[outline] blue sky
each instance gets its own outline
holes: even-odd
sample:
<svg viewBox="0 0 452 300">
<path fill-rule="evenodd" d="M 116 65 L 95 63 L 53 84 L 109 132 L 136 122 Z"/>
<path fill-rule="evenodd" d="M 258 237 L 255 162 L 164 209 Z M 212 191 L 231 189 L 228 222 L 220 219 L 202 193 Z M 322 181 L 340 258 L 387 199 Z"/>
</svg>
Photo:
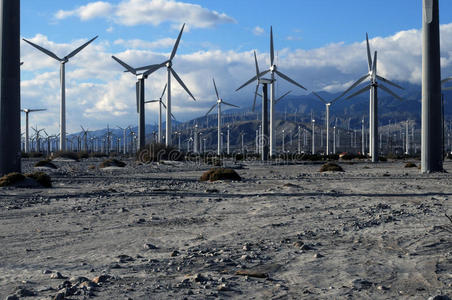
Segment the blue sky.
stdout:
<svg viewBox="0 0 452 300">
<path fill-rule="evenodd" d="M 174 63 L 175 69 L 199 101 L 194 104 L 177 84 L 174 91 L 174 111 L 178 119 L 185 120 L 202 115 L 215 100 L 211 80 L 214 76 L 224 99 L 241 106 L 249 106 L 252 87 L 235 94 L 234 89 L 252 75 L 252 50 L 257 49 L 261 68 L 268 67 L 269 27 L 273 26 L 279 69 L 311 90 L 337 91 L 343 89 L 359 76 L 366 72 L 366 61 L 364 44 L 365 32 L 369 32 L 372 50 L 379 50 L 379 69 L 382 75 L 394 80 L 415 83 L 420 81 L 420 56 L 421 0 L 338 1 L 324 0 L 269 1 L 265 0 L 195 1 L 143 0 L 87 1 L 21 0 L 22 36 L 44 46 L 62 56 L 95 35 L 99 35 L 98 39 L 70 61 L 67 65 L 67 79 L 68 109 L 72 114 L 68 118 L 68 130 L 78 130 L 80 123 L 96 129 L 113 122 L 125 125 L 137 123 L 134 105 L 134 77 L 122 72 L 122 68 L 109 57 L 114 54 L 135 66 L 163 61 L 168 55 L 182 23 L 188 23 Z M 22 57 L 25 63 L 22 69 L 22 102 L 24 107 L 48 107 L 49 111 L 36 116 L 34 121 L 54 132 L 58 130 L 59 89 L 58 64 L 28 45 L 22 44 Z M 452 76 L 452 24 L 452 1 L 440 1 L 442 32 L 442 51 L 443 75 Z M 160 94 L 164 84 L 165 72 L 160 70 L 147 84 L 146 94 L 152 98 Z M 155 122 L 155 107 L 149 106 L 148 123 Z M 279 81 L 278 92 L 283 93 L 291 87 Z M 303 94 L 303 91 L 294 89 L 294 94 Z"/>
</svg>

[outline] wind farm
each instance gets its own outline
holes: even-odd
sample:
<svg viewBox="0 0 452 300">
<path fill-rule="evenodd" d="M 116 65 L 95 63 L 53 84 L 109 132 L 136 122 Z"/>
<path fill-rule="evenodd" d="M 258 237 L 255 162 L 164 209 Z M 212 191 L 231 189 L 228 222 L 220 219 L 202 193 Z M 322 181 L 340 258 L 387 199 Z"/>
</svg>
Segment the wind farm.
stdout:
<svg viewBox="0 0 452 300">
<path fill-rule="evenodd" d="M 57 299 L 377 299 L 451 299 L 452 191 L 452 42 L 452 3 L 428 0 L 375 3 L 373 11 L 367 2 L 312 2 L 288 1 L 269 12 L 255 10 L 256 5 L 270 5 L 269 1 L 246 3 L 156 0 L 74 1 L 72 5 L 0 1 L 2 28 L 0 120 L 0 238 L 1 242 L 0 295 L 2 299 L 42 298 Z M 60 71 L 55 70 L 55 59 L 60 63 Z M 384 29 L 376 20 L 385 20 Z"/>
</svg>

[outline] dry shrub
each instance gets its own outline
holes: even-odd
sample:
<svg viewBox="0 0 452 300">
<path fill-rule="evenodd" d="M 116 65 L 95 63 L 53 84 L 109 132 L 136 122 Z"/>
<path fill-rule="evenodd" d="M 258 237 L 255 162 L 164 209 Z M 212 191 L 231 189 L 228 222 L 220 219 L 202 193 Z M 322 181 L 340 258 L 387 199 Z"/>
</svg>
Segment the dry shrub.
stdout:
<svg viewBox="0 0 452 300">
<path fill-rule="evenodd" d="M 99 165 L 99 168 L 114 167 L 121 167 L 121 168 L 126 166 L 126 163 L 123 162 L 116 159 L 108 159 L 104 161 Z"/>
<path fill-rule="evenodd" d="M 33 166 L 38 167 L 47 167 L 53 169 L 57 169 L 57 166 L 54 164 L 49 160 L 43 160 L 39 161 Z"/>
<path fill-rule="evenodd" d="M 344 172 L 343 168 L 339 165 L 335 163 L 330 163 L 323 164 L 319 171 L 320 172 L 325 172 L 329 171 L 336 172 Z"/>
<path fill-rule="evenodd" d="M 0 178 L 0 185 L 1 187 L 10 186 L 22 181 L 25 180 L 25 176 L 23 174 L 15 172 L 12 172 Z"/>
<path fill-rule="evenodd" d="M 31 178 L 33 179 L 39 184 L 44 187 L 48 188 L 52 187 L 51 179 L 49 175 L 43 172 L 33 172 L 35 173 L 26 174 L 25 177 Z"/>
<path fill-rule="evenodd" d="M 55 152 L 52 157 L 54 158 L 58 158 L 71 159 L 77 161 L 79 160 L 79 157 L 77 153 L 68 151 L 57 151 L 59 152 Z"/>
<path fill-rule="evenodd" d="M 405 164 L 405 168 L 415 168 L 418 166 L 416 164 L 412 162 L 409 162 Z"/>
<path fill-rule="evenodd" d="M 239 181 L 242 179 L 241 178 L 235 170 L 226 168 L 213 168 L 203 173 L 200 179 L 200 181 L 208 181 L 227 180 Z"/>
</svg>

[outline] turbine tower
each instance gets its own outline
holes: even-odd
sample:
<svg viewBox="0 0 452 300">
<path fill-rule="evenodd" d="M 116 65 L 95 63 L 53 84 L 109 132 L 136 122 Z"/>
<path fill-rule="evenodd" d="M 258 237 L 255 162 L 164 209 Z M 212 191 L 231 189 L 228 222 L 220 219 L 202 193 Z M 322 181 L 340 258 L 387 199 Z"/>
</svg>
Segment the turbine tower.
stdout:
<svg viewBox="0 0 452 300">
<path fill-rule="evenodd" d="M 261 137 L 262 155 L 262 160 L 265 161 L 268 159 L 269 153 L 269 146 L 265 139 L 265 138 L 269 136 L 268 107 L 268 84 L 272 84 L 272 79 L 260 78 L 271 70 L 268 70 L 261 72 L 259 70 L 256 53 L 254 50 L 255 65 L 256 69 L 256 75 L 238 88 L 235 90 L 237 91 L 244 87 L 255 80 L 257 80 L 256 88 L 254 94 L 253 108 L 251 109 L 254 111 L 259 85 L 262 84 L 262 129 Z"/>
<path fill-rule="evenodd" d="M 82 50 L 97 38 L 99 36 L 96 36 L 64 57 L 62 58 L 58 57 L 57 55 L 52 52 L 48 50 L 25 39 L 22 39 L 26 42 L 37 49 L 46 54 L 52 58 L 60 62 L 60 75 L 61 95 L 60 118 L 60 151 L 66 151 L 66 112 L 65 97 L 66 99 L 65 92 L 65 65 L 68 61 Z"/>
<path fill-rule="evenodd" d="M 174 58 L 176 54 L 178 47 L 185 25 L 184 23 L 177 38 L 176 42 L 173 48 L 170 56 L 168 60 L 164 61 L 160 66 L 166 66 L 167 70 L 167 86 L 168 90 L 167 92 L 166 115 L 166 129 L 165 142 L 167 146 L 172 144 L 171 141 L 172 132 L 171 119 L 171 74 L 195 102 L 196 100 L 192 94 L 178 75 L 172 67 Z M 151 66 L 147 66 L 136 69 L 139 70 L 147 70 Z"/>
<path fill-rule="evenodd" d="M 206 116 L 217 106 L 218 112 L 218 116 L 217 141 L 217 155 L 221 155 L 221 106 L 222 104 L 234 107 L 239 108 L 239 107 L 235 105 L 224 101 L 220 98 L 216 85 L 215 81 L 213 78 L 213 83 L 215 90 L 217 99 L 217 103 L 214 104 L 209 110 L 206 114 Z"/>
<path fill-rule="evenodd" d="M 25 113 L 26 116 L 25 121 L 26 119 L 25 126 L 25 152 L 28 153 L 29 151 L 29 113 L 33 112 L 44 111 L 47 109 L 21 109 L 21 111 Z"/>
<path fill-rule="evenodd" d="M 161 95 L 159 99 L 145 101 L 145 103 L 153 103 L 158 102 L 159 104 L 158 126 L 158 143 L 161 143 L 162 135 L 162 105 L 165 109 L 167 108 L 163 101 L 162 100 L 165 93 L 166 92 L 167 84 L 165 84 L 165 86 Z M 175 119 L 174 115 L 172 114 L 171 113 L 171 117 Z"/>
<path fill-rule="evenodd" d="M 13 172 L 21 172 L 21 157 L 20 153 L 21 149 L 20 108 L 20 0 L 14 1 L 0 1 L 0 30 L 1 34 L 0 47 L 0 82 L 0 146 L 0 176 Z"/>
<path fill-rule="evenodd" d="M 326 110 L 326 151 L 326 155 L 328 155 L 330 154 L 329 149 L 329 115 L 330 106 L 336 102 L 341 96 L 338 97 L 329 102 L 327 101 L 318 94 L 315 92 L 312 93 L 318 98 L 325 104 Z"/>
<path fill-rule="evenodd" d="M 341 97 L 358 85 L 366 79 L 369 79 L 370 83 L 345 99 L 349 99 L 366 91 L 370 90 L 369 129 L 369 151 L 373 162 L 378 162 L 378 97 L 377 90 L 380 88 L 400 100 L 404 100 L 402 98 L 383 85 L 378 83 L 377 79 L 400 89 L 404 89 L 402 87 L 378 75 L 377 74 L 377 52 L 375 51 L 373 60 L 372 61 L 368 37 L 366 32 L 367 53 L 368 61 L 368 73 L 363 76 L 359 79 L 340 95 Z"/>
<path fill-rule="evenodd" d="M 144 108 L 145 100 L 144 102 L 145 94 L 145 79 L 152 73 L 159 69 L 163 65 L 154 65 L 148 66 L 147 71 L 141 73 L 137 73 L 138 69 L 135 69 L 118 58 L 114 56 L 112 56 L 113 59 L 123 66 L 126 70 L 135 75 L 137 79 L 136 86 L 136 98 L 137 112 L 139 115 L 138 138 L 138 144 L 139 142 L 138 148 L 141 150 L 145 145 L 145 106 Z"/>
<path fill-rule="evenodd" d="M 270 78 L 271 82 L 270 87 L 270 142 L 270 156 L 274 155 L 274 152 L 276 148 L 275 138 L 274 121 L 274 107 L 279 99 L 275 101 L 275 74 L 276 74 L 283 79 L 305 90 L 307 89 L 303 86 L 279 71 L 278 70 L 276 65 L 274 61 L 274 45 L 273 40 L 272 25 L 270 31 L 270 69 L 266 72 L 270 72 Z"/>
</svg>

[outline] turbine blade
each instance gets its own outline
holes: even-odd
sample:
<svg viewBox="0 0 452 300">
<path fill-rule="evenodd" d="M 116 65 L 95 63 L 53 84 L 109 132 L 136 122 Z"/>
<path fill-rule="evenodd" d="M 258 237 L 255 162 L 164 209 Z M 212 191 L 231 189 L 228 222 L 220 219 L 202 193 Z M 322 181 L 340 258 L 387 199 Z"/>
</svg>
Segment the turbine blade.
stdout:
<svg viewBox="0 0 452 300">
<path fill-rule="evenodd" d="M 366 33 L 366 37 L 367 49 L 368 65 L 368 68 L 369 72 L 371 71 L 372 67 L 372 61 L 370 49 L 368 37 L 368 33 Z"/>
<path fill-rule="evenodd" d="M 218 103 L 215 103 L 208 111 L 205 115 L 206 116 L 215 108 Z"/>
<path fill-rule="evenodd" d="M 51 57 L 59 61 L 62 61 L 62 59 L 57 56 L 57 55 L 50 51 L 40 46 L 29 41 L 25 39 L 22 39 L 26 42 L 37 49 Z"/>
<path fill-rule="evenodd" d="M 143 73 L 143 76 L 146 77 L 148 76 L 159 69 L 163 66 L 165 65 L 163 64 L 154 64 L 156 65 L 151 65 L 149 69 Z"/>
<path fill-rule="evenodd" d="M 380 80 L 391 85 L 400 89 L 404 90 L 404 88 L 398 85 L 397 84 L 390 81 L 378 75 L 376 77 Z"/>
<path fill-rule="evenodd" d="M 311 92 L 324 103 L 327 104 L 327 101 L 315 92 Z"/>
<path fill-rule="evenodd" d="M 289 91 L 287 92 L 278 98 L 275 102 L 276 104 L 278 102 L 290 93 L 293 91 Z"/>
<path fill-rule="evenodd" d="M 442 80 L 441 79 L 441 84 L 443 84 L 449 81 L 452 81 L 452 77 L 448 77 L 450 78 L 446 78 Z"/>
<path fill-rule="evenodd" d="M 373 75 L 376 76 L 377 66 L 377 51 L 375 51 L 374 54 L 374 58 L 372 68 Z"/>
<path fill-rule="evenodd" d="M 41 111 L 45 111 L 48 109 L 30 109 L 29 112 L 36 112 Z"/>
<path fill-rule="evenodd" d="M 404 99 L 397 95 L 389 89 L 383 85 L 382 86 L 381 84 L 377 86 L 379 87 L 396 98 L 402 101 L 404 100 Z"/>
<path fill-rule="evenodd" d="M 255 107 L 257 94 L 258 92 L 259 84 L 257 84 L 256 87 L 254 95 L 254 99 L 253 103 L 252 110 L 254 113 Z"/>
<path fill-rule="evenodd" d="M 92 42 L 96 39 L 97 39 L 98 36 L 96 36 L 90 40 L 70 53 L 70 54 L 65 57 L 67 59 L 69 59 L 74 56 L 82 50 Z"/>
<path fill-rule="evenodd" d="M 175 120 L 176 120 L 175 116 L 171 113 L 170 112 L 171 117 Z"/>
<path fill-rule="evenodd" d="M 220 99 L 218 91 L 216 85 L 214 78 L 213 77 L 213 82 L 216 94 L 217 100 Z"/>
<path fill-rule="evenodd" d="M 254 81 L 259 77 L 255 76 L 253 77 L 238 88 L 235 90 L 237 91 L 241 89 L 247 85 Z"/>
<path fill-rule="evenodd" d="M 160 100 L 160 102 L 163 106 L 166 110 L 166 106 L 164 102 Z"/>
<path fill-rule="evenodd" d="M 239 106 L 233 104 L 223 101 L 221 103 L 226 105 L 234 107 L 239 108 Z"/>
<path fill-rule="evenodd" d="M 172 68 L 170 68 L 171 72 L 175 78 L 179 83 L 185 90 L 193 99 L 195 102 L 196 100 L 192 94 L 188 89 L 181 79 L 177 74 Z"/>
<path fill-rule="evenodd" d="M 353 98 L 353 97 L 358 95 L 370 89 L 371 87 L 372 86 L 368 85 L 354 93 L 346 98 L 347 99 Z"/>
<path fill-rule="evenodd" d="M 181 29 L 175 44 L 172 51 L 171 55 L 169 59 L 171 61 L 174 57 L 176 54 L 177 49 L 183 32 L 185 25 L 185 23 L 184 23 Z"/>
<path fill-rule="evenodd" d="M 339 98 L 343 96 L 348 92 L 358 85 L 370 75 L 368 74 L 366 74 L 359 79 L 347 89 L 339 96 Z"/>
<path fill-rule="evenodd" d="M 111 57 L 130 72 L 135 75 L 137 74 L 136 71 L 137 70 L 133 68 L 118 58 L 114 56 Z"/>
<path fill-rule="evenodd" d="M 256 73 L 258 80 L 260 76 L 260 75 L 257 59 L 256 52 L 254 50 L 255 65 L 256 69 Z"/>
<path fill-rule="evenodd" d="M 153 103 L 161 101 L 159 100 L 147 100 L 149 101 L 145 101 L 145 103 Z"/>
<path fill-rule="evenodd" d="M 274 49 L 273 38 L 272 27 L 271 25 L 270 32 L 270 60 L 271 66 L 273 65 L 274 61 Z"/>
<path fill-rule="evenodd" d="M 277 70 L 275 70 L 275 74 L 276 72 L 280 77 L 293 84 L 305 90 L 308 90 L 300 84 L 290 78 L 284 74 Z"/>
<path fill-rule="evenodd" d="M 167 82 L 164 87 L 163 91 L 161 95 L 160 100 L 162 99 L 166 91 L 167 86 Z"/>
</svg>

